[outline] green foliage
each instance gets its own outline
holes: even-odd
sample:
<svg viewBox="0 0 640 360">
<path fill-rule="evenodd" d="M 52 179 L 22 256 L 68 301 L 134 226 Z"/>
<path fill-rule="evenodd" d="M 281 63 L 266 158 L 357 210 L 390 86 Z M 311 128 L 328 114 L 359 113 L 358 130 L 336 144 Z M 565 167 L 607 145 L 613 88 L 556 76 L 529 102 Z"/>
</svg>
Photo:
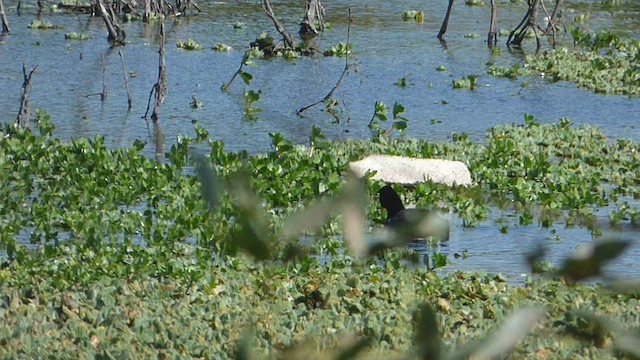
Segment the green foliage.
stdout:
<svg viewBox="0 0 640 360">
<path fill-rule="evenodd" d="M 71 32 L 65 34 L 65 39 L 72 40 L 88 40 L 89 38 L 89 36 L 85 34 L 73 32 Z"/>
<path fill-rule="evenodd" d="M 565 285 L 601 273 L 603 264 L 622 252 L 629 242 L 599 242 L 581 255 L 568 259 L 555 273 L 564 278 L 529 280 L 521 287 L 508 287 L 501 277 L 474 273 L 436 274 L 431 268 L 446 266 L 447 256 L 434 252 L 430 266 L 407 267 L 403 263 L 416 258 L 406 249 L 384 249 L 379 258 L 357 258 L 353 240 L 358 235 L 350 214 L 368 215 L 374 223 L 382 223 L 382 212 L 373 195 L 382 185 L 370 179 L 354 180 L 347 171 L 349 161 L 375 153 L 462 160 L 470 166 L 475 183 L 467 188 L 453 188 L 427 182 L 401 191 L 402 198 L 417 205 L 440 202 L 442 208 L 456 210 L 468 227 L 486 218 L 489 205 L 517 213 L 524 221 L 564 218 L 567 224 L 594 226 L 588 220 L 593 209 L 618 204 L 611 212 L 620 223 L 638 212 L 620 198 L 636 195 L 640 168 L 638 144 L 629 140 L 608 141 L 598 129 L 588 126 L 575 127 L 565 118 L 554 124 L 542 124 L 527 114 L 522 124 L 491 128 L 484 143 L 472 143 L 465 134 L 456 134 L 453 141 L 442 143 L 381 137 L 368 141 L 328 142 L 318 127 L 311 127 L 308 147 L 295 145 L 278 133 L 271 133 L 272 150 L 263 154 L 225 152 L 223 143 L 210 140 L 205 129 L 196 125 L 196 138 L 179 137 L 167 154 L 166 164 L 143 157 L 141 141 L 126 149 L 108 149 L 101 137 L 65 142 L 55 138 L 49 116 L 38 110 L 33 132 L 7 124 L 0 140 L 0 247 L 5 251 L 0 269 L 0 338 L 4 355 L 29 358 L 107 357 L 149 357 L 253 358 L 313 357 L 318 351 L 328 358 L 407 356 L 441 358 L 523 358 L 533 354 L 563 358 L 579 353 L 602 359 L 637 355 L 640 310 L 637 287 L 625 286 L 626 292 L 617 294 L 598 285 Z M 387 105 L 376 103 L 377 121 L 386 121 Z M 192 152 L 193 143 L 206 144 L 206 155 Z M 405 110 L 397 103 L 392 110 L 395 121 Z M 300 232 L 309 242 L 300 242 Z"/>
<path fill-rule="evenodd" d="M 480 0 L 465 0 L 465 5 L 470 6 L 485 6 L 486 4 L 484 1 Z"/>
<path fill-rule="evenodd" d="M 424 21 L 424 11 L 410 10 L 408 11 L 403 11 L 402 16 L 403 21 L 411 21 L 420 22 L 420 23 Z"/>
<path fill-rule="evenodd" d="M 50 22 L 47 21 L 34 19 L 31 22 L 28 26 L 28 28 L 32 29 L 41 30 L 60 29 L 61 27 L 55 25 Z"/>
<path fill-rule="evenodd" d="M 375 130 L 374 137 L 378 137 L 382 134 L 380 131 L 380 122 L 387 122 L 387 113 L 388 109 L 387 105 L 377 100 L 374 106 L 374 113 L 370 122 L 368 125 L 370 129 Z M 407 126 L 408 119 L 404 118 L 401 113 L 404 113 L 404 106 L 396 102 L 393 107 L 392 111 L 393 119 L 391 126 L 383 134 L 388 135 L 394 129 L 399 131 L 403 131 Z"/>
<path fill-rule="evenodd" d="M 343 42 L 341 42 L 336 45 L 329 47 L 324 53 L 325 56 L 333 56 L 344 57 L 352 53 L 352 44 L 346 44 Z"/>
<path fill-rule="evenodd" d="M 454 89 L 466 89 L 473 90 L 477 87 L 477 83 L 478 75 L 468 75 L 467 77 L 460 79 L 456 79 L 452 80 L 452 85 Z"/>
<path fill-rule="evenodd" d="M 188 38 L 187 40 L 181 40 L 177 41 L 176 45 L 178 48 L 190 51 L 199 50 L 203 50 L 204 46 L 200 44 L 192 38 Z"/>
<path fill-rule="evenodd" d="M 252 119 L 253 114 L 261 109 L 253 108 L 253 104 L 260 100 L 261 91 L 259 89 L 257 92 L 253 90 L 246 90 L 245 88 L 244 95 L 244 114 Z M 251 76 L 247 73 L 243 72 L 241 76 L 245 81 L 248 85 L 248 81 L 245 80 L 245 76 L 247 75 Z"/>
<path fill-rule="evenodd" d="M 603 31 L 597 34 L 586 33 L 579 28 L 573 28 L 571 32 L 574 42 L 580 49 L 557 48 L 539 55 L 526 57 L 524 66 L 517 64 L 507 68 L 490 63 L 488 67 L 488 73 L 492 75 L 514 79 L 520 76 L 527 76 L 536 73 L 553 82 L 562 81 L 571 81 L 596 93 L 634 95 L 640 94 L 640 43 L 636 40 L 624 40 L 612 32 Z"/>
<path fill-rule="evenodd" d="M 220 52 L 230 52 L 233 50 L 232 47 L 228 45 L 223 43 L 219 43 L 212 46 L 212 50 Z"/>
</svg>

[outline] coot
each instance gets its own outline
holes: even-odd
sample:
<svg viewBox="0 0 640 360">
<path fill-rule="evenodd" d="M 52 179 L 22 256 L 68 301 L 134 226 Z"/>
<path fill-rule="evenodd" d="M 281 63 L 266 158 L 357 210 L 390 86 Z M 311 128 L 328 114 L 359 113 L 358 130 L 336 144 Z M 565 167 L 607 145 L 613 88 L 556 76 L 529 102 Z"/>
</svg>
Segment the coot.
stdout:
<svg viewBox="0 0 640 360">
<path fill-rule="evenodd" d="M 386 210 L 387 214 L 386 226 L 400 233 L 413 239 L 432 237 L 439 240 L 447 240 L 449 237 L 449 222 L 437 214 L 437 211 L 419 208 L 414 208 L 406 209 L 396 191 L 391 186 L 385 185 L 379 192 L 381 206 Z"/>
</svg>

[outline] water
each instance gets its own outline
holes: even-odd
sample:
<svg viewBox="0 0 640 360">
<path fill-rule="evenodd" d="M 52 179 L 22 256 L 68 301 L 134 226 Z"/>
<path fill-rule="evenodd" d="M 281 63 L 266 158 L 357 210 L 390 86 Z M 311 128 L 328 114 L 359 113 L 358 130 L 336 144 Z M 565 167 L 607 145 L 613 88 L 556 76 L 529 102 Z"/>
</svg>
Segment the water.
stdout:
<svg viewBox="0 0 640 360">
<path fill-rule="evenodd" d="M 254 153 L 270 150 L 269 132 L 279 132 L 298 144 L 307 142 L 311 125 L 319 126 L 330 139 L 367 138 L 372 134 L 367 127 L 376 101 L 403 104 L 410 124 L 404 136 L 439 141 L 450 139 L 453 132 L 464 132 L 481 142 L 487 129 L 495 125 L 521 123 L 524 113 L 532 114 L 542 123 L 568 117 L 577 124 L 588 123 L 601 127 L 608 137 L 639 139 L 640 100 L 636 98 L 596 95 L 569 83 L 550 84 L 540 78 L 526 79 L 530 84 L 522 88 L 523 80 L 496 79 L 486 74 L 486 62 L 493 60 L 506 65 L 522 61 L 523 52 L 533 54 L 534 41 L 529 40 L 522 51 L 509 51 L 499 37 L 500 56 L 493 56 L 484 42 L 489 20 L 489 8 L 466 7 L 461 1 L 456 3 L 444 46 L 436 38 L 448 1 L 427 2 L 412 0 L 400 2 L 334 1 L 324 3 L 330 28 L 317 43 L 321 49 L 346 41 L 348 7 L 355 18 L 351 30 L 354 55 L 349 61 L 352 66 L 332 98 L 340 101 L 337 119 L 323 111 L 321 105 L 306 111 L 302 117 L 295 114 L 298 109 L 323 98 L 336 82 L 346 62 L 341 58 L 314 57 L 287 61 L 280 59 L 257 61 L 257 66 L 245 69 L 255 78 L 248 87 L 238 79 L 226 94 L 219 90 L 238 68 L 245 48 L 263 30 L 275 36 L 274 28 L 257 1 L 201 2 L 204 13 L 187 18 L 170 19 L 165 22 L 168 95 L 160 110 L 160 127 L 166 138 L 165 148 L 171 145 L 179 134 L 194 135 L 193 120 L 209 130 L 212 138 L 223 140 L 228 150 L 245 150 Z M 133 110 L 128 113 L 119 49 L 108 48 L 103 20 L 85 15 L 45 12 L 44 19 L 65 28 L 45 31 L 27 29 L 28 24 L 36 17 L 36 9 L 23 6 L 22 16 L 15 15 L 16 0 L 4 1 L 12 33 L 0 39 L 0 120 L 11 122 L 18 112 L 22 81 L 22 65 L 38 65 L 31 94 L 31 108 L 40 107 L 51 114 L 59 136 L 66 139 L 101 134 L 112 147 L 130 146 L 137 138 L 153 143 L 153 131 L 142 117 L 158 72 L 158 25 L 135 22 L 124 24 L 128 42 L 123 50 L 129 83 L 133 98 Z M 501 214 L 495 213 L 491 219 L 468 231 L 457 221 L 452 222 L 452 237 L 438 251 L 450 254 L 451 268 L 499 272 L 515 278 L 527 272 L 522 256 L 540 241 L 548 246 L 552 263 L 556 263 L 580 245 L 594 241 L 586 228 L 565 229 L 561 223 L 554 226 L 558 240 L 548 230 L 535 226 L 509 226 L 509 234 L 501 234 L 495 220 Z M 630 37 L 638 38 L 640 23 L 640 5 L 633 1 L 621 1 L 620 11 L 599 11 L 599 0 L 568 3 L 564 19 L 571 20 L 576 14 L 590 12 L 590 22 L 584 26 L 593 30 L 612 27 Z M 300 1 L 274 4 L 274 10 L 286 27 L 295 34 L 303 7 Z M 526 6 L 498 3 L 498 28 L 512 29 L 522 18 Z M 640 257 L 637 246 L 612 268 L 620 275 L 639 275 L 633 261 Z M 245 88 L 261 92 L 254 121 L 243 114 Z M 477 90 L 454 90 L 451 81 L 474 74 L 480 76 Z M 204 45 L 206 50 L 190 52 L 177 49 L 174 43 L 191 37 Z M 401 22 L 401 11 L 416 9 L 425 12 L 424 23 Z M 91 35 L 88 41 L 66 41 L 63 34 L 73 31 Z M 95 94 L 102 91 L 104 57 L 108 97 L 104 103 Z M 224 42 L 235 49 L 229 53 L 212 52 L 211 45 Z M 189 105 L 194 95 L 204 106 L 193 110 Z M 452 254 L 468 250 L 470 258 L 454 259 Z M 409 86 L 401 88 L 393 84 L 404 76 Z M 478 33 L 479 38 L 464 38 L 467 33 Z M 635 229 L 627 229 L 625 235 L 637 236 Z M 245 23 L 241 29 L 232 28 L 237 21 Z M 448 69 L 442 73 L 435 70 L 441 64 Z M 148 156 L 153 156 L 154 149 L 150 144 Z"/>
</svg>

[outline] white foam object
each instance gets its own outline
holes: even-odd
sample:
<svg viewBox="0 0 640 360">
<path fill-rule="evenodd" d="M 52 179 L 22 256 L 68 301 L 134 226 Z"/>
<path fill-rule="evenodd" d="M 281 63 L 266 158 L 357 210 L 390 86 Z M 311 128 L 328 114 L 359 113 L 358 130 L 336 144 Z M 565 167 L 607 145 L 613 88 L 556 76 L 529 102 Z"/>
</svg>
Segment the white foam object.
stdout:
<svg viewBox="0 0 640 360">
<path fill-rule="evenodd" d="M 408 185 L 413 185 L 429 181 L 446 184 L 450 186 L 457 185 L 470 186 L 472 182 L 470 171 L 464 162 L 438 159 L 423 159 L 398 156 L 374 154 L 363 159 L 349 164 L 350 169 L 358 176 L 363 177 L 368 171 L 376 172 L 372 179 L 393 183 Z"/>
</svg>

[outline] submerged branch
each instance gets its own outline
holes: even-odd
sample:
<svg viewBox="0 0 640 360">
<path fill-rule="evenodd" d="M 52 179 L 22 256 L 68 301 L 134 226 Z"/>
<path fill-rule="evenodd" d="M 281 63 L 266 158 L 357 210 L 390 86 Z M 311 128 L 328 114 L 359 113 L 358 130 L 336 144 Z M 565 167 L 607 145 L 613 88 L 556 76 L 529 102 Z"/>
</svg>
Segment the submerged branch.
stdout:
<svg viewBox="0 0 640 360">
<path fill-rule="evenodd" d="M 322 99 L 311 104 L 303 107 L 299 109 L 296 113 L 298 115 L 310 108 L 327 101 L 331 98 L 333 94 L 338 88 L 349 69 L 349 56 L 351 25 L 352 21 L 353 21 L 350 8 L 349 7 L 348 14 L 348 22 L 347 37 L 346 46 L 347 50 L 345 54 L 345 65 L 341 74 L 338 80 L 334 86 Z"/>
</svg>

